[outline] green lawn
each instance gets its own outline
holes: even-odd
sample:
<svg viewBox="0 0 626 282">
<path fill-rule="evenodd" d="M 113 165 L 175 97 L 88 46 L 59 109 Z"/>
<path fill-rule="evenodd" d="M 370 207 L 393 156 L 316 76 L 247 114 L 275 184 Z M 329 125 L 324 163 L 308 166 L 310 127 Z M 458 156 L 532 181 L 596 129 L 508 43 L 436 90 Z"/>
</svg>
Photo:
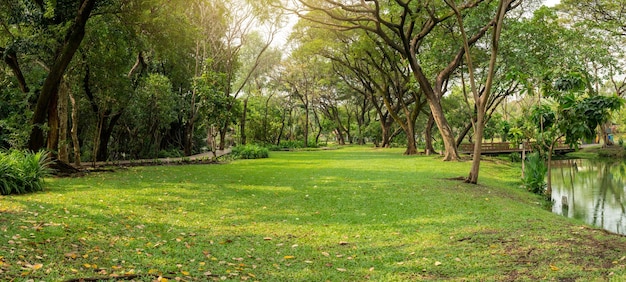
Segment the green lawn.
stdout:
<svg viewBox="0 0 626 282">
<path fill-rule="evenodd" d="M 46 192 L 22 196 L 0 197 L 0 281 L 77 281 L 81 278 L 106 280 L 118 276 L 136 281 L 174 280 L 193 281 L 220 280 L 279 281 L 414 281 L 418 280 L 517 281 L 553 280 L 558 281 L 626 280 L 626 239 L 553 214 L 543 209 L 539 199 L 519 188 L 519 166 L 496 161 L 485 161 L 482 166 L 479 186 L 465 184 L 455 178 L 467 175 L 471 162 L 443 162 L 435 157 L 401 155 L 402 149 L 385 150 L 348 146 L 339 150 L 307 152 L 272 152 L 269 159 L 237 161 L 228 164 L 138 167 L 112 172 L 95 173 L 82 178 L 48 179 Z"/>
</svg>

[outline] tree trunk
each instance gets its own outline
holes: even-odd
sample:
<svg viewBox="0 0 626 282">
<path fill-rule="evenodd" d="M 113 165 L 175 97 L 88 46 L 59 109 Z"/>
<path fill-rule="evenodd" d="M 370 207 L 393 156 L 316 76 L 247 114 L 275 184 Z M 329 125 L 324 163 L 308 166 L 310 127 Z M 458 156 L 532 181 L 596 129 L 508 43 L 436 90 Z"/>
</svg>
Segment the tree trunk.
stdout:
<svg viewBox="0 0 626 282">
<path fill-rule="evenodd" d="M 286 126 L 286 120 L 287 112 L 286 108 L 283 112 L 282 118 L 281 121 L 281 127 L 279 131 L 278 135 L 276 138 L 275 145 L 278 146 L 279 146 L 283 135 L 285 126 Z"/>
<path fill-rule="evenodd" d="M 96 0 L 83 0 L 73 24 L 68 30 L 64 41 L 61 47 L 57 50 L 54 62 L 46 78 L 43 83 L 34 111 L 32 121 L 33 126 L 30 134 L 28 146 L 31 150 L 35 151 L 43 147 L 44 141 L 43 131 L 41 126 L 45 121 L 48 109 L 51 105 L 51 100 L 53 100 L 58 89 L 59 83 L 74 55 L 81 43 L 85 34 L 85 26 L 89 18 L 95 4 Z"/>
<path fill-rule="evenodd" d="M 308 147 L 309 123 L 309 110 L 308 105 L 305 105 L 305 116 L 304 135 L 304 148 L 306 148 Z"/>
<path fill-rule="evenodd" d="M 50 153 L 50 157 L 54 159 L 58 159 L 59 132 L 59 122 L 58 99 L 58 90 L 54 92 L 50 100 L 50 104 L 48 108 L 48 128 L 47 145 L 47 149 Z"/>
<path fill-rule="evenodd" d="M 109 156 L 108 147 L 114 128 L 122 114 L 121 113 L 117 113 L 109 118 L 110 113 L 108 111 L 101 120 L 99 135 L 98 148 L 96 156 L 96 161 L 106 161 Z"/>
<path fill-rule="evenodd" d="M 409 119 L 408 123 L 409 122 L 407 130 L 405 133 L 407 136 L 407 147 L 405 153 L 404 151 L 404 155 L 413 155 L 417 154 L 417 149 L 416 145 L 415 136 L 414 123 Z"/>
<path fill-rule="evenodd" d="M 388 122 L 387 123 L 386 118 L 381 118 L 380 123 L 381 123 L 381 127 L 382 133 L 381 131 L 382 136 L 381 145 L 382 148 L 386 148 L 390 147 L 391 138 L 392 134 L 391 130 L 392 122 Z"/>
<path fill-rule="evenodd" d="M 59 140 L 58 155 L 58 159 L 66 163 L 69 163 L 69 152 L 68 147 L 69 143 L 67 139 L 68 133 L 68 117 L 69 113 L 68 108 L 69 85 L 67 85 L 66 81 L 61 81 L 59 89 L 58 111 L 59 117 Z"/>
<path fill-rule="evenodd" d="M 429 120 L 428 120 L 425 132 L 425 151 L 426 155 L 434 154 L 435 150 L 433 146 L 433 140 L 432 131 L 434 124 L 434 119 L 431 114 L 430 116 L 429 114 Z"/>
<path fill-rule="evenodd" d="M 441 134 L 442 140 L 444 144 L 444 161 L 451 161 L 458 160 L 459 157 L 455 141 L 454 135 L 450 126 L 444 114 L 443 109 L 440 103 L 440 99 L 433 99 L 432 96 L 429 100 L 429 104 L 433 118 Z M 427 95 L 428 97 L 433 95 Z"/>
<path fill-rule="evenodd" d="M 466 181 L 468 183 L 477 184 L 480 167 L 480 163 L 482 151 L 482 147 L 484 132 L 484 120 L 485 116 L 484 105 L 478 107 L 479 109 L 477 116 L 474 137 L 474 145 L 472 166 L 468 177 Z"/>
<path fill-rule="evenodd" d="M 225 125 L 219 129 L 220 142 L 219 143 L 219 150 L 224 150 L 226 147 L 226 137 L 228 129 L 228 125 Z"/>
<path fill-rule="evenodd" d="M 190 108 L 189 117 L 186 124 L 185 123 L 184 136 L 183 144 L 184 156 L 188 156 L 192 155 L 193 149 L 193 139 L 195 128 L 195 123 L 198 118 L 198 113 L 196 107 L 196 90 L 194 89 L 192 93 L 191 103 Z"/>
<path fill-rule="evenodd" d="M 68 95 L 70 99 L 72 106 L 72 126 L 71 131 L 72 141 L 74 153 L 74 163 L 76 167 L 81 167 L 81 153 L 79 140 L 78 135 L 78 117 L 79 111 L 78 106 L 71 92 L 72 91 L 68 91 Z"/>
<path fill-rule="evenodd" d="M 240 131 L 241 137 L 240 144 L 242 145 L 246 145 L 247 141 L 245 130 L 246 130 L 247 107 L 248 103 L 248 98 L 245 98 L 244 101 L 243 106 L 243 110 L 241 119 L 240 124 Z"/>
</svg>

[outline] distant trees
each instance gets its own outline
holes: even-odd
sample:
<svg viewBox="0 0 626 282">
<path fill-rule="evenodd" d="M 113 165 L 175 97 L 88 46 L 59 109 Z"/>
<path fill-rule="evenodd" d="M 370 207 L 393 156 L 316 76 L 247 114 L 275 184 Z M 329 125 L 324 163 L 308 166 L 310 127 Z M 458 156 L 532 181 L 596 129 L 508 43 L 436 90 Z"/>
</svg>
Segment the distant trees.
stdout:
<svg viewBox="0 0 626 282">
<path fill-rule="evenodd" d="M 47 149 L 65 162 L 185 155 L 222 148 L 232 144 L 260 143 L 277 147 L 286 142 L 307 147 L 328 141 L 343 144 L 370 142 L 382 147 L 406 146 L 405 154 L 442 151 L 444 160 L 458 160 L 457 145 L 469 141 L 475 144 L 474 168 L 466 180 L 477 183 L 480 145 L 484 139 L 531 136 L 532 128 L 515 120 L 523 110 L 528 113 L 532 106 L 556 99 L 549 92 L 564 74 L 578 73 L 584 82 L 586 96 L 624 95 L 626 87 L 623 78 L 623 25 L 620 14 L 610 7 L 620 8 L 623 2 L 563 1 L 558 10 L 538 6 L 532 1 L 385 1 L 275 0 L 253 1 L 178 0 L 120 1 L 53 1 L 43 6 L 29 0 L 4 1 L 0 8 L 0 147 Z M 279 47 L 274 39 L 283 24 L 282 13 L 291 9 L 301 16 L 288 43 Z M 272 9 L 281 3 L 286 10 Z"/>
</svg>

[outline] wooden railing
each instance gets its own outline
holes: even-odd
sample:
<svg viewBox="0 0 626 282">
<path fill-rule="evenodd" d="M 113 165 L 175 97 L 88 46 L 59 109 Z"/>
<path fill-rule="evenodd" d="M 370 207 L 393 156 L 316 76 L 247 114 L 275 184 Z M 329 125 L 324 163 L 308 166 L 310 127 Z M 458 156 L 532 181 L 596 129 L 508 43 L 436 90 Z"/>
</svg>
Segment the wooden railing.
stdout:
<svg viewBox="0 0 626 282">
<path fill-rule="evenodd" d="M 481 148 L 482 153 L 485 154 L 509 153 L 516 152 L 522 152 L 522 148 L 521 144 L 512 143 L 508 142 L 502 142 L 498 143 L 482 143 Z M 461 144 L 458 148 L 459 153 L 465 153 L 472 154 L 474 149 L 474 144 L 466 143 L 467 144 Z M 555 151 L 571 150 L 571 148 L 563 142 L 558 142 L 555 147 Z M 529 142 L 525 142 L 524 145 L 525 150 L 528 152 L 532 151 L 534 143 Z"/>
</svg>

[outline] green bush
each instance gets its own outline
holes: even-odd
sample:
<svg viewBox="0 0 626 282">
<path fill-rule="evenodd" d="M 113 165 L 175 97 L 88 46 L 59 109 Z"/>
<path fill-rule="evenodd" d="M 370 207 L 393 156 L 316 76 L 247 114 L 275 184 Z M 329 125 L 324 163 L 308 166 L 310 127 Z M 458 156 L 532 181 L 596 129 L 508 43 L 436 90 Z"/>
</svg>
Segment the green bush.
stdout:
<svg viewBox="0 0 626 282">
<path fill-rule="evenodd" d="M 295 141 L 287 140 L 285 141 L 281 141 L 279 145 L 269 145 L 268 148 L 273 151 L 290 150 L 297 149 L 301 149 L 305 148 L 304 143 L 303 141 Z M 320 146 L 311 140 L 306 147 L 311 148 L 317 148 Z"/>
<path fill-rule="evenodd" d="M 0 152 L 0 194 L 4 195 L 29 193 L 43 190 L 43 181 L 44 177 L 49 176 L 51 172 L 49 167 L 50 161 L 47 152 L 42 151 L 35 153 L 28 153 L 17 151 Z"/>
<path fill-rule="evenodd" d="M 544 161 L 540 156 L 539 153 L 536 152 L 529 155 L 528 156 L 525 162 L 525 170 L 524 177 L 522 181 L 525 187 L 531 192 L 538 194 L 543 195 L 547 184 L 545 180 L 547 172 L 547 167 Z"/>
<path fill-rule="evenodd" d="M 232 153 L 235 158 L 246 159 L 251 159 L 268 158 L 269 156 L 269 149 L 256 145 L 245 145 L 243 146 L 237 146 L 233 148 Z"/>
<path fill-rule="evenodd" d="M 514 152 L 509 155 L 509 159 L 510 161 L 515 163 L 520 162 L 521 162 L 522 159 L 520 153 L 518 153 Z"/>
</svg>

